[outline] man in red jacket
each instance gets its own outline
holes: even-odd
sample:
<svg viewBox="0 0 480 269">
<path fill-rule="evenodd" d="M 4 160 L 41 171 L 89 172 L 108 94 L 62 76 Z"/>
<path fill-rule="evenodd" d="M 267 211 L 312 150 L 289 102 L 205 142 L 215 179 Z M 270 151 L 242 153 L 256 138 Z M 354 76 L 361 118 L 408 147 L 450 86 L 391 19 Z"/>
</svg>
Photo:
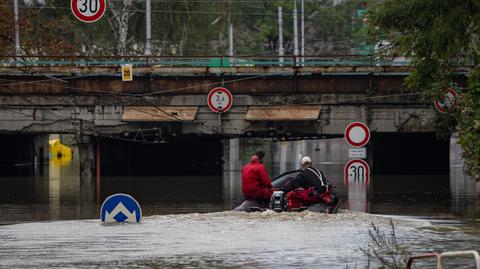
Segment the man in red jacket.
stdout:
<svg viewBox="0 0 480 269">
<path fill-rule="evenodd" d="M 265 154 L 263 151 L 259 151 L 254 155 L 252 156 L 249 164 L 245 165 L 242 169 L 242 189 L 244 196 L 248 199 L 253 199 L 268 202 L 273 192 L 271 181 L 265 168 L 261 161 Z"/>
</svg>

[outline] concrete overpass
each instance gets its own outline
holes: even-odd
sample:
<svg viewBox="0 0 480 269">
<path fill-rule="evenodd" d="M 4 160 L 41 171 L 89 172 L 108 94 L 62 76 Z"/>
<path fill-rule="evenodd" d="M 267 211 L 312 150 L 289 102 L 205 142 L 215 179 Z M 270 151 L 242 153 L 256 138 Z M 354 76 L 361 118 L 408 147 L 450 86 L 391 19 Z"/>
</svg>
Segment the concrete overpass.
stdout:
<svg viewBox="0 0 480 269">
<path fill-rule="evenodd" d="M 73 133 L 79 145 L 82 170 L 87 177 L 92 175 L 95 159 L 94 142 L 101 138 L 107 138 L 148 143 L 159 143 L 185 136 L 202 136 L 223 138 L 244 136 L 259 137 L 293 138 L 316 137 L 321 138 L 341 136 L 346 126 L 353 121 L 367 122 L 372 132 L 433 132 L 434 111 L 432 105 L 421 103 L 418 93 L 409 91 L 403 85 L 404 79 L 410 72 L 409 66 L 359 62 L 307 61 L 303 63 L 285 61 L 280 63 L 264 65 L 244 61 L 240 64 L 187 66 L 162 59 L 155 61 L 131 61 L 123 59 L 115 63 L 97 62 L 41 61 L 37 58 L 30 62 L 14 63 L 4 62 L 0 67 L 0 132 L 4 134 L 24 134 Z M 232 109 L 225 113 L 214 113 L 207 105 L 207 94 L 213 88 L 220 86 L 228 88 L 234 96 Z M 121 81 L 120 64 L 133 62 L 134 81 L 126 82 Z"/>
<path fill-rule="evenodd" d="M 0 106 L 0 132 L 27 133 L 81 133 L 85 135 L 112 135 L 146 129 L 144 133 L 161 129 L 162 136 L 193 134 L 228 136 L 256 135 L 263 136 L 313 136 L 342 134 L 345 127 L 351 121 L 360 120 L 368 123 L 372 131 L 387 132 L 425 132 L 432 131 L 433 110 L 430 104 L 425 105 L 419 99 L 418 93 L 407 91 L 402 83 L 409 71 L 409 67 L 357 67 L 253 67 L 219 68 L 134 67 L 134 81 L 122 83 L 118 66 L 106 67 L 31 67 L 20 70 L 14 67 L 0 68 Z M 234 97 L 232 109 L 225 113 L 215 113 L 207 107 L 207 93 L 216 86 L 228 87 Z M 264 113 L 273 109 L 277 113 Z"/>
</svg>

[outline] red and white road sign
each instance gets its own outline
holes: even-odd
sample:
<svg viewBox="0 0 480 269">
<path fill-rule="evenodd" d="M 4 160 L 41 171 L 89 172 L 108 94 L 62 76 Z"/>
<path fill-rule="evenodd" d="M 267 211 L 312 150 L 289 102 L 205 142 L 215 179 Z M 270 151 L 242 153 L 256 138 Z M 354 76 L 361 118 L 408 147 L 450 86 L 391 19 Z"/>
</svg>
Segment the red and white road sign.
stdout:
<svg viewBox="0 0 480 269">
<path fill-rule="evenodd" d="M 350 124 L 349 124 L 345 130 L 345 138 L 348 144 L 354 147 L 361 147 L 365 146 L 368 142 L 370 138 L 370 131 L 368 127 L 364 123 L 360 122 L 354 122 Z"/>
<path fill-rule="evenodd" d="M 344 169 L 344 178 L 345 182 L 363 182 L 366 184 L 368 184 L 370 173 L 370 169 L 368 164 L 366 161 L 359 159 L 354 159 L 347 162 Z"/>
<path fill-rule="evenodd" d="M 100 19 L 104 15 L 106 8 L 106 0 L 71 0 L 71 9 L 76 18 L 83 22 L 90 23 L 94 22 Z"/>
<path fill-rule="evenodd" d="M 222 87 L 218 87 L 213 89 L 209 92 L 207 99 L 208 105 L 212 111 L 219 113 L 222 112 L 227 112 L 231 107 L 233 103 L 233 97 L 229 90 L 228 89 Z"/>
<path fill-rule="evenodd" d="M 447 93 L 446 93 L 443 101 L 435 100 L 434 103 L 435 108 L 441 113 L 445 113 L 451 111 L 457 104 L 457 93 L 454 89 L 450 88 L 449 88 Z"/>
</svg>

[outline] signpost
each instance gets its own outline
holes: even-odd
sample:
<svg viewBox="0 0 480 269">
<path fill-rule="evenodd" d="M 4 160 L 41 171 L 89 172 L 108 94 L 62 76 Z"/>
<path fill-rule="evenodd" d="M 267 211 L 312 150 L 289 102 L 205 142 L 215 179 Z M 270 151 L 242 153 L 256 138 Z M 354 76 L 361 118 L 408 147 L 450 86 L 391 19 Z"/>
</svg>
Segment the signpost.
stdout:
<svg viewBox="0 0 480 269">
<path fill-rule="evenodd" d="M 229 90 L 228 89 L 222 87 L 218 87 L 211 90 L 208 95 L 207 100 L 208 105 L 213 112 L 220 113 L 227 112 L 231 107 L 233 103 L 233 97 Z"/>
<path fill-rule="evenodd" d="M 346 142 L 350 145 L 354 147 L 361 147 L 365 146 L 368 142 L 370 138 L 370 131 L 368 127 L 364 123 L 360 122 L 354 122 L 350 124 L 349 124 L 345 130 L 345 136 Z"/>
<path fill-rule="evenodd" d="M 141 209 L 139 204 L 134 198 L 127 194 L 119 193 L 110 196 L 106 198 L 102 205 L 100 213 L 100 218 L 102 222 L 107 223 L 119 223 L 123 222 L 134 223 L 138 223 L 141 221 L 142 215 Z"/>
<path fill-rule="evenodd" d="M 370 138 L 370 131 L 367 125 L 361 122 L 353 122 L 346 127 L 345 132 L 345 139 L 348 144 L 354 148 L 349 148 L 348 156 L 351 160 L 346 163 L 344 170 L 344 181 L 347 183 L 363 183 L 366 185 L 368 184 L 370 175 L 370 169 L 368 163 L 362 159 L 367 159 L 367 151 L 364 146 L 369 142 Z"/>
<path fill-rule="evenodd" d="M 122 81 L 133 81 L 133 68 L 131 64 L 123 64 L 121 70 L 122 68 Z"/>
<path fill-rule="evenodd" d="M 100 19 L 104 15 L 106 8 L 106 0 L 71 0 L 71 8 L 72 12 L 76 18 L 83 22 L 87 23 L 91 23 L 96 21 Z"/>
<path fill-rule="evenodd" d="M 350 148 L 349 151 L 349 158 L 358 159 L 366 159 L 367 157 L 367 152 L 366 148 L 362 147 L 363 148 Z"/>
<path fill-rule="evenodd" d="M 345 182 L 362 182 L 366 184 L 368 184 L 370 174 L 370 170 L 369 166 L 366 161 L 359 159 L 354 159 L 347 162 L 344 169 L 344 178 Z"/>
<path fill-rule="evenodd" d="M 457 93 L 454 89 L 450 88 L 449 88 L 447 93 L 446 93 L 443 101 L 435 100 L 434 103 L 435 108 L 441 113 L 446 113 L 452 110 L 457 104 Z"/>
</svg>

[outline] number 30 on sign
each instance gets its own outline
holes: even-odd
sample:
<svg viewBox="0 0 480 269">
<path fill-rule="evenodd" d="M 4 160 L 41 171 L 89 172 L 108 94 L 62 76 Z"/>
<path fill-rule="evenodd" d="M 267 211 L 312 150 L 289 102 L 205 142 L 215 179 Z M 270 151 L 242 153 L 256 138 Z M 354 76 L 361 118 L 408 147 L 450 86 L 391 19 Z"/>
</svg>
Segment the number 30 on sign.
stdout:
<svg viewBox="0 0 480 269">
<path fill-rule="evenodd" d="M 72 12 L 76 18 L 83 22 L 90 23 L 94 22 L 100 19 L 104 14 L 106 9 L 106 5 L 105 0 L 71 0 L 71 8 Z"/>
<path fill-rule="evenodd" d="M 369 180 L 370 170 L 368 163 L 363 160 L 359 159 L 354 159 L 347 162 L 344 169 L 344 178 L 345 182 L 361 182 L 367 184 Z"/>
</svg>

